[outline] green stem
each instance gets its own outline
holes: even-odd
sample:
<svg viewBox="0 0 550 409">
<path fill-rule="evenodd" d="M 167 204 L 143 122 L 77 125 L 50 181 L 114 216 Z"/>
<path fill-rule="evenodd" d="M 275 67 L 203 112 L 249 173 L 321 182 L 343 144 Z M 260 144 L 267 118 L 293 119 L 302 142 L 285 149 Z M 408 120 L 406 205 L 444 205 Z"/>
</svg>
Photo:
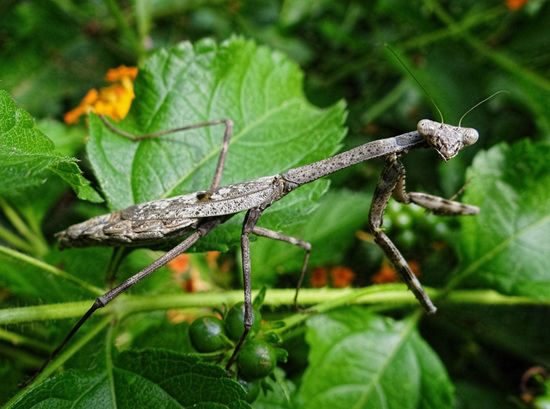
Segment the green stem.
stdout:
<svg viewBox="0 0 550 409">
<path fill-rule="evenodd" d="M 53 266 L 33 257 L 24 254 L 4 246 L 0 246 L 0 253 L 12 258 L 33 266 L 46 272 L 73 282 L 86 289 L 92 293 L 98 295 L 102 295 L 105 291 L 84 281 Z"/>
<path fill-rule="evenodd" d="M 149 0 L 138 0 L 135 2 L 136 24 L 139 37 L 140 44 L 145 44 L 150 31 L 152 18 L 151 13 L 151 5 Z"/>
<path fill-rule="evenodd" d="M 459 25 L 445 9 L 441 5 L 437 0 L 427 0 L 427 1 L 441 21 L 449 27 L 452 31 L 456 31 L 460 37 L 481 55 L 487 57 L 492 60 L 495 64 L 508 71 L 515 76 L 519 77 L 531 83 L 537 87 L 550 91 L 550 81 L 543 77 L 531 71 L 524 68 L 520 65 L 504 54 L 496 51 L 490 48 L 480 41 L 474 36 L 470 34 L 468 30 L 458 30 Z"/>
<path fill-rule="evenodd" d="M 407 41 L 400 43 L 399 46 L 402 51 L 414 50 L 433 43 L 441 41 L 448 37 L 454 36 L 458 36 L 462 33 L 498 18 L 506 12 L 501 6 L 497 6 L 492 9 L 483 10 L 483 12 L 474 14 L 458 22 L 439 30 L 429 32 L 424 35 L 414 37 Z"/>
<path fill-rule="evenodd" d="M 92 306 L 93 300 L 61 303 L 57 304 L 42 305 L 14 308 L 5 308 L 0 310 L 0 325 L 5 324 L 15 324 L 29 322 L 44 321 L 58 319 L 80 317 Z M 111 309 L 108 308 L 97 310 L 94 315 L 106 315 Z"/>
<path fill-rule="evenodd" d="M 118 2 L 111 0 L 104 0 L 106 4 L 114 18 L 119 28 L 122 33 L 131 44 L 135 50 L 138 55 L 138 63 L 145 57 L 145 51 L 143 46 L 134 32 L 130 27 L 123 14 L 119 6 Z"/>
<path fill-rule="evenodd" d="M 113 252 L 110 259 L 105 276 L 105 281 L 107 288 L 112 288 L 114 284 L 116 278 L 116 274 L 120 265 L 125 258 L 132 252 L 133 248 L 121 247 L 113 248 Z"/>
<path fill-rule="evenodd" d="M 108 377 L 109 385 L 109 389 L 111 396 L 111 401 L 116 402 L 117 400 L 115 394 L 116 389 L 114 379 L 114 371 L 115 371 L 112 353 L 115 342 L 115 330 L 116 322 L 111 319 L 109 328 L 105 337 L 105 341 L 104 346 L 105 350 L 105 354 L 106 372 Z"/>
<path fill-rule="evenodd" d="M 7 218 L 10 222 L 21 235 L 28 239 L 32 236 L 32 232 L 17 213 L 8 203 L 4 198 L 0 198 L 0 206 Z"/>
<path fill-rule="evenodd" d="M 370 107 L 365 113 L 362 117 L 362 122 L 365 124 L 370 124 L 377 118 L 385 112 L 387 112 L 391 106 L 392 106 L 400 100 L 408 88 L 408 79 L 404 78 L 384 97 L 375 104 Z"/>
<path fill-rule="evenodd" d="M 35 339 L 0 328 L 0 339 L 4 340 L 14 345 L 24 345 L 39 349 L 45 351 L 49 351 L 51 347 L 48 343 L 39 341 Z"/>
<path fill-rule="evenodd" d="M 41 221 L 37 219 L 35 210 L 29 206 L 25 206 L 20 209 L 21 214 L 24 218 L 29 228 L 32 233 L 31 239 L 31 243 L 35 249 L 34 253 L 37 257 L 41 257 L 49 252 L 49 247 L 47 242 L 42 232 Z"/>
<path fill-rule="evenodd" d="M 433 31 L 421 36 L 416 36 L 406 41 L 398 43 L 398 47 L 403 51 L 412 50 L 437 42 L 441 41 L 448 37 L 455 36 L 463 32 L 481 25 L 498 17 L 506 12 L 500 5 L 492 9 L 484 10 L 483 13 L 478 13 L 455 24 L 451 27 L 446 27 L 440 30 Z M 372 55 L 365 54 L 363 58 L 352 61 L 345 64 L 329 78 L 324 81 L 325 86 L 338 82 L 356 72 L 364 70 L 365 66 L 376 63 L 373 59 Z"/>
<path fill-rule="evenodd" d="M 12 246 L 26 252 L 31 253 L 33 250 L 32 246 L 27 242 L 3 227 L 0 227 L 0 238 Z"/>
<path fill-rule="evenodd" d="M 100 322 L 88 330 L 84 332 L 83 336 L 76 341 L 61 353 L 52 361 L 45 368 L 36 378 L 36 379 L 25 388 L 20 391 L 5 404 L 4 408 L 8 408 L 18 400 L 21 396 L 27 392 L 27 388 L 31 389 L 46 380 L 53 372 L 70 358 L 86 344 L 91 340 L 106 326 L 111 322 L 111 317 L 106 317 Z"/>
<path fill-rule="evenodd" d="M 445 303 L 460 304 L 496 305 L 545 305 L 550 306 L 550 298 L 541 298 L 543 299 L 520 296 L 509 296 L 501 294 L 493 290 L 455 290 L 448 295 L 445 299 Z M 440 291 L 443 295 L 444 290 Z"/>
<path fill-rule="evenodd" d="M 27 225 L 19 215 L 8 203 L 4 198 L 0 198 L 0 206 L 9 221 L 22 236 L 27 240 L 28 244 L 19 248 L 23 249 L 26 247 L 32 249 L 31 253 L 40 256 L 47 253 L 48 247 L 40 232 L 36 233 Z"/>
<path fill-rule="evenodd" d="M 347 304 L 367 304 L 386 309 L 407 306 L 418 306 L 417 301 L 404 284 L 386 284 L 366 287 L 361 289 L 304 289 L 300 291 L 299 304 L 313 305 L 316 313 L 322 313 Z M 243 300 L 242 291 L 228 291 L 217 293 L 167 294 L 137 296 L 139 295 L 122 295 L 105 308 L 96 311 L 95 315 L 103 315 L 113 313 L 122 316 L 140 312 L 181 308 L 193 308 L 216 307 L 224 304 L 231 305 Z M 0 325 L 66 318 L 81 317 L 90 307 L 95 300 L 15 308 L 0 309 Z M 492 290 L 457 290 L 447 294 L 445 289 L 439 290 L 425 288 L 429 295 L 435 299 L 445 296 L 444 304 L 524 305 L 550 305 L 550 299 L 537 299 L 528 297 L 508 296 L 500 294 Z M 295 290 L 289 289 L 273 289 L 268 291 L 263 305 L 277 306 L 284 305 L 293 305 Z M 294 326 L 308 318 L 310 314 L 293 314 L 285 319 L 287 326 Z M 258 293 L 254 291 L 253 297 Z"/>
</svg>

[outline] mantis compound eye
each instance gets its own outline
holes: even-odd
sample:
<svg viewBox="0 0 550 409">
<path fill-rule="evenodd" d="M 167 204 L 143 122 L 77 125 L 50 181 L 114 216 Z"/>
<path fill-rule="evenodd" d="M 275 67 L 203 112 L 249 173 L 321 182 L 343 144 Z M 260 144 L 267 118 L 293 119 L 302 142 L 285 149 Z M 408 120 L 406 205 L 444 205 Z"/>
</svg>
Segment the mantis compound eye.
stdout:
<svg viewBox="0 0 550 409">
<path fill-rule="evenodd" d="M 435 135 L 437 128 L 438 123 L 435 122 L 427 119 L 423 119 L 419 121 L 417 125 L 417 129 L 420 134 L 425 137 L 428 135 L 432 136 Z"/>
<path fill-rule="evenodd" d="M 464 131 L 463 138 L 463 142 L 464 146 L 468 146 L 473 144 L 477 142 L 479 135 L 477 131 L 475 129 L 471 128 L 465 128 Z"/>
</svg>

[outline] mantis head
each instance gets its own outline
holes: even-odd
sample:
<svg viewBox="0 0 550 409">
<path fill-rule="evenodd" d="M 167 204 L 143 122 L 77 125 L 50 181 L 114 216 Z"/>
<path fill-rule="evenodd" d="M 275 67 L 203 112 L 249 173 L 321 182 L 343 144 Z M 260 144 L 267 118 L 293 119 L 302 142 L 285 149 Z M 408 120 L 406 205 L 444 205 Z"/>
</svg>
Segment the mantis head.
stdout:
<svg viewBox="0 0 550 409">
<path fill-rule="evenodd" d="M 465 128 L 458 126 L 454 126 L 426 119 L 418 121 L 417 128 L 418 131 L 424 138 L 439 154 L 445 162 L 457 155 L 461 148 L 474 144 L 478 140 L 479 136 L 478 132 L 472 128 Z"/>
</svg>

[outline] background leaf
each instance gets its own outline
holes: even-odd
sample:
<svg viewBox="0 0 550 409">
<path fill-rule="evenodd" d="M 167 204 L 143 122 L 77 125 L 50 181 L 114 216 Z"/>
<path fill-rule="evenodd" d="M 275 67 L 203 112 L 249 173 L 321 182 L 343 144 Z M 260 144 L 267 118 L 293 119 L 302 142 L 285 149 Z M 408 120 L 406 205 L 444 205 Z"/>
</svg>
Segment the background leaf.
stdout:
<svg viewBox="0 0 550 409">
<path fill-rule="evenodd" d="M 550 176 L 547 170 L 547 164 L 550 159 L 550 145 L 544 142 L 536 143 L 522 141 L 513 145 L 501 144 L 477 155 L 467 175 L 474 180 L 468 188 L 464 200 L 481 206 L 479 217 L 462 220 L 465 234 L 462 244 L 465 268 L 454 278 L 455 282 L 465 279 L 468 286 L 493 288 L 505 294 L 549 298 L 550 290 L 550 275 L 547 255 L 550 251 Z"/>
<path fill-rule="evenodd" d="M 251 407 L 241 399 L 245 392 L 238 383 L 227 378 L 223 369 L 217 366 L 200 362 L 198 357 L 179 354 L 163 350 L 137 351 L 122 352 L 117 358 L 113 366 L 106 372 L 102 369 L 83 371 L 78 370 L 65 372 L 43 383 L 10 407 L 13 408 L 70 408 L 77 404 L 81 408 L 138 408 L 151 406 L 169 408 L 200 408 L 243 409 Z"/>
<path fill-rule="evenodd" d="M 308 322 L 308 329 L 306 339 L 310 347 L 308 368 L 305 373 L 298 393 L 301 407 L 306 408 L 331 408 L 335 407 L 374 408 L 453 408 L 453 387 L 443 365 L 432 350 L 422 339 L 415 328 L 415 319 L 397 321 L 372 314 L 363 309 L 355 308 L 346 308 L 313 317 Z"/>
<path fill-rule="evenodd" d="M 345 117 L 343 101 L 323 110 L 314 107 L 304 98 L 302 82 L 303 76 L 299 69 L 284 56 L 238 37 L 218 46 L 209 40 L 193 45 L 184 42 L 168 51 L 161 51 L 152 56 L 140 73 L 135 87 L 137 95 L 128 119 L 120 124 L 120 128 L 137 135 L 216 119 L 231 118 L 235 124 L 222 184 L 234 183 L 279 173 L 289 168 L 310 162 L 333 154 L 346 131 L 343 125 Z M 95 118 L 91 118 L 91 140 L 87 150 L 94 170 L 111 209 L 119 209 L 138 203 L 206 189 L 210 186 L 221 145 L 223 126 L 210 127 L 135 143 L 111 132 Z M 297 191 L 289 201 L 274 205 L 274 211 L 278 211 L 276 228 L 294 223 L 298 214 L 304 215 L 312 211 L 313 203 L 326 188 L 327 181 L 322 181 Z M 226 245 L 238 240 L 242 214 L 210 234 L 201 248 L 207 248 L 217 242 Z M 260 225 L 273 228 L 268 217 Z"/>
<path fill-rule="evenodd" d="M 99 195 L 89 186 L 89 182 L 84 179 L 74 159 L 63 156 L 55 152 L 53 143 L 40 131 L 34 126 L 34 121 L 27 112 L 21 109 L 17 109 L 13 100 L 6 91 L 0 90 L 0 178 L 2 182 L 0 186 L 0 195 L 13 195 L 22 190 L 42 183 L 47 176 L 47 170 L 55 173 L 71 185 L 81 199 L 98 202 L 102 201 Z"/>
</svg>

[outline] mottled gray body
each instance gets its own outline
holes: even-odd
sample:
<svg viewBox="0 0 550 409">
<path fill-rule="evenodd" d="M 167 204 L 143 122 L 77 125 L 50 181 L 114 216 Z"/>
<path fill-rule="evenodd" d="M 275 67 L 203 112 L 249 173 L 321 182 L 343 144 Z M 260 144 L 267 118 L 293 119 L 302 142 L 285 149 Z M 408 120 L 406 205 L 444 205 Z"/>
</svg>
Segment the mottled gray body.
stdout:
<svg viewBox="0 0 550 409">
<path fill-rule="evenodd" d="M 234 214 L 259 206 L 267 206 L 283 196 L 284 183 L 281 176 L 275 175 L 221 187 L 208 191 L 201 191 L 184 195 L 134 205 L 122 210 L 95 217 L 81 223 L 72 226 L 56 235 L 61 248 L 97 246 L 121 246 L 136 247 L 147 246 L 163 243 L 170 239 L 181 237 L 195 230 L 205 218 L 221 217 L 226 220 Z"/>
<path fill-rule="evenodd" d="M 286 171 L 282 175 L 268 176 L 244 182 L 169 198 L 134 205 L 122 210 L 92 218 L 56 234 L 61 248 L 96 246 L 124 246 L 133 247 L 150 246 L 164 243 L 168 240 L 181 237 L 195 230 L 205 218 L 222 217 L 226 220 L 236 213 L 257 207 L 264 209 L 293 189 L 333 172 L 360 162 L 394 153 L 404 153 L 412 149 L 429 146 L 418 130 L 398 136 L 370 142 L 336 156 Z"/>
<path fill-rule="evenodd" d="M 213 121 L 208 124 L 225 123 L 224 151 L 221 155 L 212 185 L 209 190 L 134 205 L 122 210 L 96 217 L 82 223 L 74 225 L 57 234 L 61 248 L 92 246 L 123 246 L 134 247 L 159 245 L 194 232 L 200 232 L 195 240 L 239 212 L 248 211 L 243 228 L 243 239 L 251 233 L 287 242 L 301 247 L 307 251 L 298 288 L 301 284 L 311 248 L 310 244 L 286 235 L 258 227 L 256 223 L 265 209 L 291 191 L 305 184 L 357 163 L 382 156 L 386 163 L 373 198 L 369 214 L 369 225 L 376 242 L 384 251 L 411 290 L 428 313 L 434 313 L 436 309 L 403 257 L 382 229 L 383 216 L 390 197 L 407 204 L 415 203 L 439 215 L 476 214 L 480 211 L 477 207 L 418 192 L 407 193 L 405 189 L 405 170 L 400 161 L 400 156 L 413 149 L 433 147 L 445 162 L 453 157 L 464 147 L 477 142 L 478 134 L 475 129 L 457 127 L 424 119 L 419 122 L 415 131 L 394 137 L 370 142 L 329 158 L 289 170 L 279 175 L 264 177 L 218 188 L 233 122 L 227 120 Z M 245 278 L 245 290 L 250 276 L 245 258 L 249 258 L 247 244 L 243 241 L 243 265 Z M 106 305 L 114 296 L 103 297 L 101 303 Z M 199 229 L 206 223 L 215 227 Z M 194 125 L 181 129 L 191 129 Z"/>
</svg>

